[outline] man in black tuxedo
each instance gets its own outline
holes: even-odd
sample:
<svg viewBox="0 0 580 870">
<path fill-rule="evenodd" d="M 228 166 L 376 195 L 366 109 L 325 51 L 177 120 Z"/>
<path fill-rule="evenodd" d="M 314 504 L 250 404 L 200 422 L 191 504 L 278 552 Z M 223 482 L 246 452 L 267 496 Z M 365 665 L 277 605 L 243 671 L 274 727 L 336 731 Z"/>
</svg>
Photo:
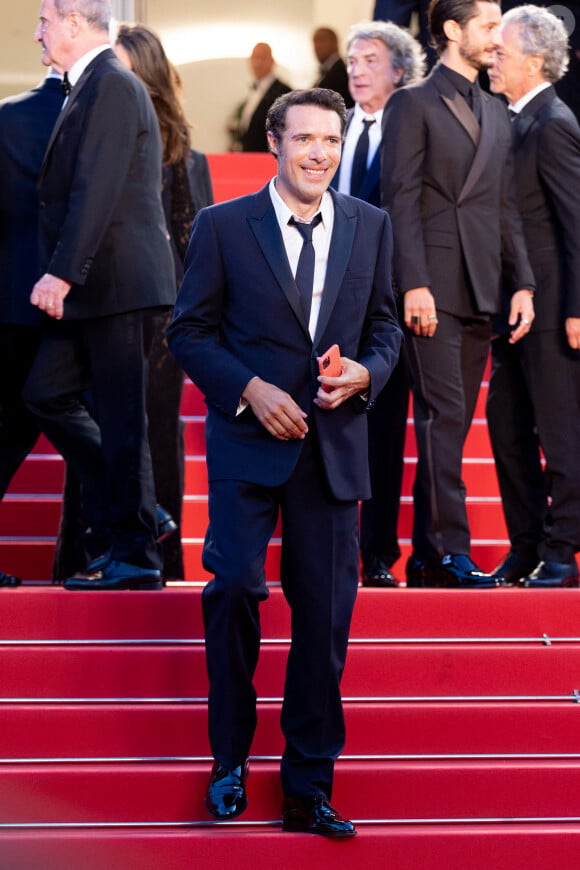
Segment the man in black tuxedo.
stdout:
<svg viewBox="0 0 580 870">
<path fill-rule="evenodd" d="M 382 180 L 384 202 L 394 223 L 396 288 L 403 298 L 407 356 L 412 377 L 418 461 L 414 489 L 413 553 L 406 568 L 408 585 L 483 587 L 501 585 L 501 578 L 481 572 L 470 558 L 470 537 L 462 472 L 463 445 L 469 429 L 489 349 L 492 315 L 499 309 L 501 257 L 509 269 L 511 300 L 509 323 L 513 342 L 526 335 L 533 317 L 533 280 L 514 198 L 510 124 L 505 106 L 478 87 L 477 74 L 494 62 L 501 14 L 499 5 L 491 0 L 432 0 L 429 25 L 441 59 L 429 76 L 417 85 L 396 91 L 388 102 L 383 119 Z"/>
<path fill-rule="evenodd" d="M 252 72 L 253 81 L 246 99 L 238 108 L 229 128 L 232 139 L 231 150 L 247 152 L 265 152 L 269 151 L 265 126 L 268 110 L 277 97 L 290 91 L 290 87 L 284 82 L 278 79 L 274 74 L 275 62 L 270 44 L 265 43 L 256 43 L 249 58 L 249 65 Z"/>
<path fill-rule="evenodd" d="M 0 101 L 0 255 L 0 499 L 4 497 L 13 475 L 33 447 L 40 432 L 38 423 L 25 407 L 22 398 L 22 391 L 40 342 L 42 315 L 30 303 L 30 290 L 38 276 L 38 205 L 37 180 L 47 143 L 64 99 L 60 74 L 51 71 L 42 84 L 22 94 Z M 0 572 L 0 587 L 20 585 L 18 577 Z"/>
<path fill-rule="evenodd" d="M 380 207 L 380 153 L 383 109 L 395 89 L 417 82 L 424 75 L 425 61 L 419 43 L 405 30 L 390 22 L 376 21 L 356 24 L 350 30 L 347 39 L 347 55 L 349 86 L 356 105 L 348 114 L 341 164 L 335 180 L 339 191 L 356 196 Z M 400 556 L 397 530 L 403 470 L 403 458 L 409 400 L 409 379 L 403 355 L 369 413 L 369 458 L 371 478 L 372 498 L 364 501 L 361 508 L 362 585 L 374 587 L 394 587 L 398 585 L 391 568 Z"/>
<path fill-rule="evenodd" d="M 512 125 L 517 197 L 530 259 L 537 283 L 536 318 L 529 334 L 516 345 L 510 343 L 506 321 L 499 322 L 500 335 L 493 340 L 493 364 L 487 405 L 489 428 L 512 549 L 496 571 L 510 582 L 521 582 L 527 587 L 578 586 L 578 570 L 574 554 L 580 549 L 580 249 L 578 231 L 580 224 L 580 129 L 574 114 L 557 95 L 553 84 L 563 76 L 568 62 L 567 33 L 559 18 L 543 7 L 523 6 L 504 14 L 496 63 L 490 71 L 491 91 L 504 94 L 514 117 Z M 540 446 L 546 461 L 546 473 L 541 470 Z"/>
<path fill-rule="evenodd" d="M 286 743 L 281 765 L 284 829 L 341 837 L 355 834 L 354 826 L 330 806 L 335 760 L 343 748 L 345 735 L 340 686 L 358 580 L 358 500 L 369 496 L 366 408 L 374 401 L 396 364 L 401 339 L 391 289 L 391 233 L 388 215 L 360 200 L 327 190 L 340 160 L 345 108 L 341 96 L 325 88 L 291 92 L 274 102 L 268 117 L 268 139 L 277 163 L 277 176 L 258 193 L 201 210 L 195 221 L 169 339 L 173 354 L 205 395 L 208 408 L 206 430 L 210 521 L 204 548 L 203 565 L 214 576 L 202 593 L 209 679 L 209 728 L 214 764 L 206 800 L 209 811 L 218 819 L 232 819 L 245 809 L 247 762 L 256 723 L 256 694 L 252 683 L 260 646 L 259 603 L 269 596 L 264 571 L 265 552 L 281 512 L 282 519 L 281 583 L 292 612 L 292 641 L 288 659 L 281 721 Z M 333 343 L 340 347 L 342 373 L 337 377 L 319 376 L 319 359 Z"/>
<path fill-rule="evenodd" d="M 90 556 L 95 556 L 86 576 L 72 578 L 64 584 L 71 589 L 161 588 L 155 497 L 148 444 L 145 407 L 147 310 L 171 304 L 175 290 L 173 267 L 161 203 L 161 144 L 157 119 L 150 99 L 143 84 L 117 60 L 109 44 L 110 3 L 106 0 L 73 0 L 61 8 L 60 0 L 43 0 L 35 38 L 43 47 L 43 61 L 67 72 L 71 91 L 56 122 L 42 166 L 39 183 L 40 207 L 41 277 L 34 286 L 30 301 L 47 315 L 45 332 L 23 394 L 30 409 L 37 415 L 41 427 L 81 482 L 84 513 L 90 524 Z M 95 413 L 92 417 L 83 398 L 88 390 Z"/>
<path fill-rule="evenodd" d="M 319 27 L 314 32 L 312 39 L 315 54 L 319 64 L 319 74 L 313 86 L 327 88 L 334 90 L 342 96 L 348 109 L 353 106 L 353 99 L 349 91 L 348 76 L 345 63 L 339 53 L 338 36 L 333 29 L 326 27 Z"/>
</svg>

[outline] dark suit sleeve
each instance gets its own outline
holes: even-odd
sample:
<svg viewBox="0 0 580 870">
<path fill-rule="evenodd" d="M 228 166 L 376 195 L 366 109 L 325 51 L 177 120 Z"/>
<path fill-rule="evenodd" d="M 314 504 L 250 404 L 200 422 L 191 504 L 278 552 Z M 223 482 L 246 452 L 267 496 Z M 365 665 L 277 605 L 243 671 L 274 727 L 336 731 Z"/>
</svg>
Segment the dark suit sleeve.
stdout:
<svg viewBox="0 0 580 870">
<path fill-rule="evenodd" d="M 553 211 L 558 223 L 559 236 L 564 252 L 564 284 L 565 290 L 564 317 L 580 317 L 580 129 L 573 118 L 555 116 L 542 126 L 538 146 L 538 169 L 553 206 Z"/>
<path fill-rule="evenodd" d="M 389 212 L 393 224 L 394 240 L 394 273 L 398 289 L 403 293 L 409 290 L 430 285 L 424 242 L 420 205 L 424 159 L 427 146 L 425 127 L 421 105 L 411 89 L 402 89 L 391 95 L 384 113 L 381 152 L 381 205 Z"/>
<path fill-rule="evenodd" d="M 47 272 L 77 284 L 84 285 L 88 272 L 88 267 L 97 252 L 129 174 L 134 145 L 140 135 L 148 135 L 147 131 L 139 131 L 137 103 L 135 91 L 125 77 L 113 74 L 102 76 L 95 100 L 86 115 L 82 146 L 77 155 L 67 212 Z"/>
<path fill-rule="evenodd" d="M 503 168 L 500 210 L 501 239 L 502 243 L 502 268 L 503 286 L 509 296 L 521 289 L 528 289 L 535 290 L 536 286 L 534 276 L 528 259 L 527 250 L 521 219 L 517 204 L 513 152 L 510 148 Z M 507 109 L 497 101 L 496 110 L 502 114 L 500 122 L 510 124 L 507 114 Z"/>
<path fill-rule="evenodd" d="M 196 217 L 185 261 L 185 273 L 176 302 L 173 321 L 166 332 L 171 351 L 188 376 L 193 380 L 205 396 L 207 401 L 222 413 L 234 419 L 242 392 L 255 373 L 238 360 L 222 343 L 220 335 L 220 325 L 226 305 L 226 282 L 220 245 L 214 222 L 212 209 L 202 209 Z"/>
</svg>

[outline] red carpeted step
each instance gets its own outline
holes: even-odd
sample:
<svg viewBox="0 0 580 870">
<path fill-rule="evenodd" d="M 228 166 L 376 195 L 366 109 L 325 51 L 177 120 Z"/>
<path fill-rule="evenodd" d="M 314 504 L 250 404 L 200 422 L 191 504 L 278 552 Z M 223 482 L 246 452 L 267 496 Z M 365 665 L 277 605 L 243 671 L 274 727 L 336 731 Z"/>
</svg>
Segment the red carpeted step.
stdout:
<svg viewBox="0 0 580 870">
<path fill-rule="evenodd" d="M 173 870 L 208 867 L 214 870 L 256 870 L 261 867 L 276 870 L 319 870 L 329 868 L 337 870 L 367 870 L 384 867 L 392 870 L 541 870 L 571 870 L 577 866 L 577 853 L 580 846 L 580 824 L 519 824 L 503 825 L 496 824 L 360 825 L 358 837 L 338 842 L 308 835 L 282 833 L 279 827 L 233 825 L 221 827 L 98 830 L 93 829 L 65 830 L 2 831 L 2 854 L 9 870 Z"/>
<path fill-rule="evenodd" d="M 579 642 L 580 634 L 580 592 L 574 589 L 542 590 L 525 589 L 458 590 L 400 589 L 359 589 L 354 611 L 350 637 L 353 645 L 359 640 L 382 639 L 384 643 L 407 641 L 426 643 L 430 640 L 481 642 L 487 638 L 506 643 L 527 641 L 543 648 L 543 644 Z M 201 588 L 177 584 L 159 592 L 69 592 L 57 586 L 3 589 L 0 594 L 3 618 L 0 630 L 0 641 L 9 646 L 20 642 L 115 640 L 165 641 L 202 639 Z M 263 639 L 286 639 L 290 637 L 289 610 L 280 586 L 270 587 L 269 599 L 260 606 Z"/>
<path fill-rule="evenodd" d="M 548 647 L 530 643 L 457 645 L 452 643 L 402 645 L 404 644 L 354 643 L 349 650 L 342 686 L 344 697 L 394 698 L 483 697 L 509 696 L 524 697 L 572 697 L 579 684 L 575 674 L 580 671 L 580 646 L 579 642 Z M 42 647 L 26 646 L 9 646 L 2 650 L 2 679 L 0 683 L 0 699 L 50 698 L 175 699 L 194 699 L 207 697 L 207 680 L 203 645 L 116 645 L 80 646 L 73 643 L 67 646 Z M 255 683 L 259 698 L 281 698 L 287 652 L 287 644 L 263 642 Z"/>
<path fill-rule="evenodd" d="M 396 757 L 511 755 L 578 755 L 577 719 L 578 713 L 575 700 L 557 702 L 405 702 L 345 701 L 347 735 L 344 756 L 386 755 Z M 185 703 L 55 703 L 38 701 L 33 703 L 1 703 L 0 760 L 79 759 L 101 758 L 156 759 L 207 757 L 211 755 L 207 733 L 207 706 L 205 702 Z M 284 743 L 280 727 L 280 703 L 259 702 L 258 723 L 251 754 L 259 756 L 280 756 Z"/>
<path fill-rule="evenodd" d="M 543 819 L 580 819 L 580 760 L 561 759 L 557 766 L 551 761 L 491 759 L 476 760 L 339 760 L 336 766 L 333 799 L 345 815 L 355 819 L 403 821 L 445 821 Z M 185 823 L 210 819 L 202 803 L 210 768 L 210 762 L 193 763 L 85 763 L 66 764 L 0 763 L 0 801 L 3 823 L 51 824 L 138 823 Z M 247 785 L 249 804 L 243 821 L 274 821 L 280 818 L 281 793 L 278 761 L 252 760 Z"/>
</svg>

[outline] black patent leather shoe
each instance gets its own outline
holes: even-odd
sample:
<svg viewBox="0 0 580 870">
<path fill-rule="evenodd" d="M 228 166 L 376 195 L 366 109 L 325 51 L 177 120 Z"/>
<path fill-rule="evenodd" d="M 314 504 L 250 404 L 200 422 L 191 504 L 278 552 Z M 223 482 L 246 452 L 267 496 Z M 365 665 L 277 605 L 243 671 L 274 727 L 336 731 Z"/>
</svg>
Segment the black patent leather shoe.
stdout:
<svg viewBox="0 0 580 870">
<path fill-rule="evenodd" d="M 424 560 L 412 554 L 407 560 L 406 569 L 406 584 L 408 588 L 419 588 L 425 586 L 424 578 L 425 564 Z"/>
<path fill-rule="evenodd" d="M 282 807 L 282 825 L 283 831 L 317 834 L 328 837 L 341 838 L 353 837 L 357 834 L 356 829 L 352 822 L 343 818 L 329 803 L 323 794 L 312 797 L 302 798 L 285 798 Z"/>
<path fill-rule="evenodd" d="M 529 588 L 578 587 L 579 583 L 578 576 L 578 568 L 576 562 L 570 563 L 563 563 L 551 561 L 541 561 L 533 571 L 523 580 L 523 587 Z"/>
<path fill-rule="evenodd" d="M 10 587 L 12 588 L 20 586 L 22 582 L 21 579 L 13 575 L 6 574 L 0 571 L 0 587 Z"/>
<path fill-rule="evenodd" d="M 492 588 L 506 585 L 503 578 L 494 574 L 488 574 L 480 570 L 468 556 L 463 554 L 448 554 L 437 560 L 429 560 L 426 564 L 424 572 L 424 585 L 433 588 Z"/>
<path fill-rule="evenodd" d="M 94 570 L 95 562 L 90 566 L 94 569 L 88 573 L 76 575 L 66 580 L 63 586 L 68 590 L 98 591 L 115 590 L 158 590 L 163 588 L 160 570 L 143 568 L 129 563 L 108 559 L 100 569 Z"/>
<path fill-rule="evenodd" d="M 205 805 L 212 816 L 217 820 L 224 821 L 236 818 L 246 809 L 248 802 L 246 793 L 245 784 L 249 771 L 249 766 L 247 761 L 242 765 L 232 768 L 228 768 L 214 761 L 205 800 Z"/>
<path fill-rule="evenodd" d="M 158 504 L 156 506 L 157 530 L 157 543 L 161 542 L 177 531 L 177 525 L 170 513 L 164 508 Z"/>
<path fill-rule="evenodd" d="M 363 565 L 362 574 L 362 585 L 365 587 L 382 588 L 397 588 L 398 584 L 394 576 L 387 565 L 380 559 L 375 557 L 368 560 L 367 564 Z"/>
<path fill-rule="evenodd" d="M 520 580 L 525 578 L 537 567 L 537 560 L 529 559 L 514 552 L 510 551 L 498 566 L 494 569 L 493 574 L 502 577 L 507 584 L 512 585 L 518 584 Z"/>
</svg>

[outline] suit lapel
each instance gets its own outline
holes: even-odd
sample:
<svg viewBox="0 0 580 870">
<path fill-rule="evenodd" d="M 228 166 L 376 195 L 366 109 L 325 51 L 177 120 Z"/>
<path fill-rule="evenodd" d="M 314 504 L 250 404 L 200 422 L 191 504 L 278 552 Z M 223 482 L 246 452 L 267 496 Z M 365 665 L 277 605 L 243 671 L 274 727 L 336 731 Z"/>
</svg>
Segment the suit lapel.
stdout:
<svg viewBox="0 0 580 870">
<path fill-rule="evenodd" d="M 478 146 L 480 140 L 481 128 L 466 101 L 458 91 L 454 90 L 452 98 L 442 93 L 441 97 L 447 107 L 467 132 L 476 147 Z"/>
<path fill-rule="evenodd" d="M 355 212 L 349 213 L 343 208 L 343 204 L 331 190 L 333 198 L 335 211 L 333 232 L 329 252 L 326 276 L 314 341 L 314 347 L 324 333 L 336 302 L 351 255 L 352 247 L 357 224 L 357 217 Z"/>
<path fill-rule="evenodd" d="M 72 90 L 65 105 L 61 110 L 57 118 L 50 137 L 45 154 L 39 177 L 42 178 L 54 143 L 56 139 L 61 126 L 66 119 L 72 108 L 79 98 L 79 96 L 86 85 L 100 60 L 107 57 L 115 57 L 111 49 L 107 49 L 99 54 L 87 66 Z"/>
<path fill-rule="evenodd" d="M 298 289 L 292 275 L 282 237 L 274 209 L 269 194 L 268 185 L 257 194 L 256 202 L 257 206 L 253 215 L 248 217 L 248 222 L 264 256 L 298 320 L 310 339 L 308 324 L 305 319 Z"/>
<path fill-rule="evenodd" d="M 468 196 L 481 176 L 492 154 L 495 144 L 497 121 L 497 116 L 491 105 L 492 98 L 482 93 L 482 114 L 481 135 L 474 159 L 458 199 L 458 205 Z"/>
</svg>

